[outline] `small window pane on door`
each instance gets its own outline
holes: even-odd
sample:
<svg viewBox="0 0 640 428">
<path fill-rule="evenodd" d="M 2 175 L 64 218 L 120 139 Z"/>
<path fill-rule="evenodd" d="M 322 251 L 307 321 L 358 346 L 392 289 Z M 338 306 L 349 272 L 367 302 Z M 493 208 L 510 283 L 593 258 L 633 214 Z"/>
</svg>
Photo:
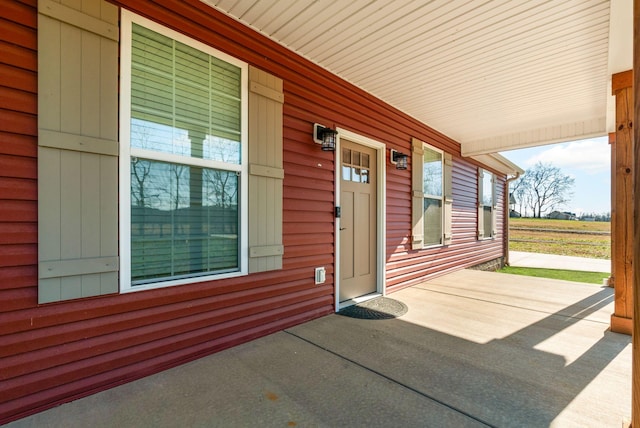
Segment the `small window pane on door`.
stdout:
<svg viewBox="0 0 640 428">
<path fill-rule="evenodd" d="M 351 164 L 351 150 L 349 149 L 343 149 L 342 153 L 343 161 L 344 164 Z"/>
<path fill-rule="evenodd" d="M 343 149 L 342 154 L 343 157 L 342 162 L 343 163 L 342 172 L 343 180 L 357 183 L 370 184 L 370 155 L 347 149 Z"/>
</svg>

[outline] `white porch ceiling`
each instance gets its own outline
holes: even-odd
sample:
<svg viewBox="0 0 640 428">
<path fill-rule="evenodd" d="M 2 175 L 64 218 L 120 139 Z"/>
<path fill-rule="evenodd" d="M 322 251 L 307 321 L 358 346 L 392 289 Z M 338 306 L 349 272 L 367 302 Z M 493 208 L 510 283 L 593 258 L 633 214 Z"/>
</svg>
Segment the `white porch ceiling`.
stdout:
<svg viewBox="0 0 640 428">
<path fill-rule="evenodd" d="M 202 0 L 207 3 L 461 143 L 463 155 L 473 156 L 513 149 L 604 135 L 614 127 L 611 117 L 610 74 L 632 68 L 632 0 L 282 0 Z"/>
</svg>

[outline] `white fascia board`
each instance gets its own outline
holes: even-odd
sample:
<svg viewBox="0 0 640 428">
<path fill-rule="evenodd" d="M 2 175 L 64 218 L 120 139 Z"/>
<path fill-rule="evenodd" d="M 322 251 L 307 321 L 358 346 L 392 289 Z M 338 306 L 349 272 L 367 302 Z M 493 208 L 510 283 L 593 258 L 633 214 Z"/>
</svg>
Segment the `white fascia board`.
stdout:
<svg viewBox="0 0 640 428">
<path fill-rule="evenodd" d="M 490 154 L 485 154 L 470 156 L 473 159 L 492 169 L 500 172 L 506 175 L 514 175 L 523 174 L 524 170 L 517 165 L 498 153 L 494 153 Z"/>
<path fill-rule="evenodd" d="M 606 128 L 606 117 L 600 117 L 595 119 L 563 124 L 554 126 L 548 126 L 528 131 L 517 132 L 468 142 L 462 142 L 461 147 L 461 154 L 466 157 L 532 147 L 598 137 L 607 135 Z"/>
</svg>

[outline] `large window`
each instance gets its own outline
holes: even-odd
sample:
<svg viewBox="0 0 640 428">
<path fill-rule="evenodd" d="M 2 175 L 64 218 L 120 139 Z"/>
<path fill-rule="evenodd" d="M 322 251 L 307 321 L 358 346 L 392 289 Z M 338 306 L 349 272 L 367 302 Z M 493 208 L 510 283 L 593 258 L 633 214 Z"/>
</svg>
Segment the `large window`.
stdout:
<svg viewBox="0 0 640 428">
<path fill-rule="evenodd" d="M 208 47 L 134 15 L 123 12 L 123 39 L 121 139 L 121 279 L 123 290 L 178 284 L 198 278 L 224 277 L 246 273 L 246 215 L 246 149 L 246 65 Z"/>
<path fill-rule="evenodd" d="M 479 208 L 478 215 L 478 239 L 485 239 L 493 237 L 494 232 L 495 214 L 495 205 L 494 176 L 491 172 L 481 169 L 479 170 L 478 191 Z"/>
<path fill-rule="evenodd" d="M 424 146 L 423 169 L 424 216 L 423 218 L 424 234 L 424 246 L 438 245 L 442 244 L 443 232 L 443 152 Z"/>
<path fill-rule="evenodd" d="M 452 155 L 427 144 L 414 137 L 411 144 L 412 148 L 412 207 L 411 214 L 412 228 L 411 247 L 415 250 L 443 245 L 450 245 L 454 242 L 453 231 L 453 159 Z"/>
</svg>

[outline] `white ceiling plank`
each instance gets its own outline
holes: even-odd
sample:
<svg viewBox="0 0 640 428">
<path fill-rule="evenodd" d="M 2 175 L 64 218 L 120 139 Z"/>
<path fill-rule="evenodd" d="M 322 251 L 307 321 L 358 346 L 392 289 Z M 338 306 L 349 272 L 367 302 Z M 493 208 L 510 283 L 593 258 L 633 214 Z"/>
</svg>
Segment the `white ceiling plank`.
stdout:
<svg viewBox="0 0 640 428">
<path fill-rule="evenodd" d="M 205 3 L 209 4 L 210 6 L 218 8 L 227 12 L 229 12 L 234 5 L 240 1 L 241 0 L 201 0 Z"/>
<path fill-rule="evenodd" d="M 402 64 L 405 59 L 417 58 L 427 56 L 431 58 L 452 54 L 479 35 L 473 29 L 480 25 L 486 25 L 483 20 L 492 18 L 489 14 L 494 14 L 505 7 L 499 8 L 497 4 L 491 4 L 490 8 L 477 6 L 479 2 L 469 2 L 467 10 L 455 7 L 455 3 L 448 2 L 446 10 L 438 10 L 438 13 L 445 12 L 434 20 L 428 14 L 419 21 L 414 21 L 415 27 L 401 26 L 397 32 L 388 35 L 381 43 L 368 44 L 376 49 L 369 54 L 369 58 L 377 58 L 383 55 L 392 55 L 394 63 Z M 372 64 L 365 64 L 367 54 L 359 51 L 357 55 L 352 56 L 352 66 L 364 66 L 368 67 Z M 416 52 L 422 54 L 417 56 Z M 348 68 L 345 72 L 351 71 Z"/>
<path fill-rule="evenodd" d="M 518 37 L 485 40 L 481 43 L 470 41 L 470 45 L 459 47 L 453 46 L 441 56 L 431 50 L 423 57 L 416 56 L 414 52 L 402 52 L 389 56 L 389 61 L 392 65 L 388 68 L 388 72 L 394 73 L 408 67 L 418 71 L 419 64 L 426 62 L 431 67 L 440 64 L 439 72 L 431 68 L 425 69 L 422 73 L 428 73 L 433 80 L 442 80 L 444 76 L 459 75 L 464 75 L 467 68 L 471 66 L 476 72 L 488 62 L 493 62 L 493 55 L 502 58 L 512 58 L 512 62 L 519 62 L 535 54 L 542 55 L 550 50 L 550 46 L 558 46 L 564 51 L 568 50 L 564 39 L 576 33 L 568 23 L 562 22 L 564 31 L 549 37 L 553 37 L 554 43 L 550 45 L 545 37 L 545 32 L 539 35 L 527 34 L 528 40 L 534 40 L 535 46 L 524 46 Z M 368 63 L 364 74 L 357 74 L 351 79 L 356 79 L 364 85 L 368 84 L 366 75 L 372 75 L 376 70 L 372 70 L 372 65 Z M 607 24 L 605 19 L 603 26 L 591 29 L 589 33 L 597 32 L 601 33 L 606 47 L 606 33 L 603 29 Z"/>
<path fill-rule="evenodd" d="M 404 3 L 403 1 L 396 2 L 381 2 L 371 3 L 359 11 L 360 15 L 355 17 L 351 21 L 348 26 L 340 30 L 335 36 L 332 41 L 315 50 L 314 56 L 322 63 L 330 65 L 334 58 L 339 58 L 343 57 L 347 54 L 354 51 L 354 47 L 359 41 L 367 39 L 384 27 L 385 18 L 393 14 L 398 8 L 402 8 Z"/>
<path fill-rule="evenodd" d="M 454 73 L 449 76 L 445 75 L 435 81 L 421 82 L 418 87 L 414 86 L 412 81 L 402 81 L 395 84 L 384 81 L 380 78 L 374 82 L 367 82 L 372 91 L 383 93 L 388 92 L 401 93 L 406 90 L 410 91 L 413 95 L 403 100 L 410 103 L 415 98 L 427 93 L 432 96 L 441 92 L 444 96 L 450 96 L 452 91 L 463 91 L 467 93 L 474 88 L 482 89 L 491 86 L 497 86 L 499 90 L 506 87 L 511 90 L 528 86 L 528 79 L 534 79 L 531 83 L 543 84 L 569 74 L 585 78 L 594 81 L 593 73 L 599 72 L 598 76 L 602 78 L 600 84 L 607 84 L 601 70 L 592 66 L 601 63 L 602 57 L 606 56 L 606 44 L 596 40 L 599 46 L 587 46 L 595 52 L 600 52 L 599 59 L 585 59 L 581 56 L 570 52 L 553 56 L 546 57 L 542 55 L 530 61 L 523 59 L 513 64 L 509 63 L 491 62 L 484 68 L 480 68 L 474 72 L 469 72 L 464 74 Z"/>
<path fill-rule="evenodd" d="M 633 0 L 615 0 L 615 6 L 608 0 L 307 0 L 202 0 L 415 118 L 460 142 L 464 152 L 501 148 L 515 144 L 529 145 L 604 132 L 600 125 L 603 118 L 611 115 L 611 108 L 607 109 L 611 62 L 622 63 L 631 61 L 628 42 L 618 49 L 611 46 L 612 38 L 629 37 Z"/>
<path fill-rule="evenodd" d="M 241 14 L 239 15 L 239 19 L 245 22 L 251 23 L 252 28 L 261 29 L 270 19 L 270 11 L 277 9 L 276 3 L 269 1 L 261 0 L 254 3 Z"/>
<path fill-rule="evenodd" d="M 331 9 L 325 10 L 313 20 L 313 25 L 306 25 L 307 34 L 299 38 L 297 42 L 291 44 L 297 50 L 307 56 L 314 58 L 314 61 L 318 62 L 316 54 L 318 49 L 323 49 L 327 44 L 332 45 L 341 37 L 344 29 L 349 27 L 358 20 L 358 14 L 361 9 L 366 8 L 373 0 L 353 0 L 351 1 L 337 1 Z"/>
<path fill-rule="evenodd" d="M 419 42 L 419 38 L 423 33 L 438 34 L 438 21 L 445 18 L 441 16 L 455 12 L 462 13 L 464 8 L 459 5 L 444 1 L 429 3 L 419 2 L 406 4 L 404 8 L 397 8 L 390 21 L 386 25 L 374 30 L 369 25 L 369 31 L 358 38 L 350 48 L 352 52 L 357 52 L 356 55 L 337 55 L 326 63 L 339 72 L 349 72 L 352 67 L 357 67 L 367 62 L 375 62 L 380 59 L 382 54 L 393 53 L 400 47 L 404 50 L 414 50 L 410 47 Z M 360 24 L 367 29 L 367 22 Z M 423 49 L 428 49 L 428 46 L 423 46 Z"/>
</svg>

